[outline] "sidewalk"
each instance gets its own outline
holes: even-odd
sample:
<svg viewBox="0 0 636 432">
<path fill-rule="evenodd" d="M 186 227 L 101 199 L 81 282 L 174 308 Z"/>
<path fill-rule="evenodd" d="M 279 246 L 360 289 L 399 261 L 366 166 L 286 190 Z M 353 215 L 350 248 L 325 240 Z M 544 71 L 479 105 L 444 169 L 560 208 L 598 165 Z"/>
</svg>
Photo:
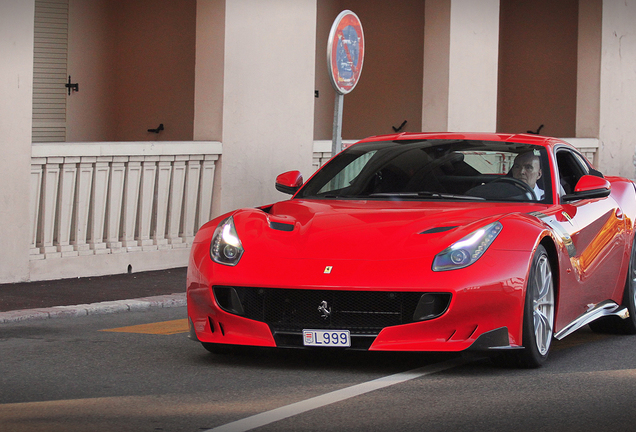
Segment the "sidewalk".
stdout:
<svg viewBox="0 0 636 432">
<path fill-rule="evenodd" d="M 167 307 L 186 306 L 185 294 L 187 269 L 184 268 L 96 277 L 10 284 L 0 284 L 0 323 L 70 316 L 78 316 L 120 312 L 145 309 L 152 307 Z"/>
</svg>

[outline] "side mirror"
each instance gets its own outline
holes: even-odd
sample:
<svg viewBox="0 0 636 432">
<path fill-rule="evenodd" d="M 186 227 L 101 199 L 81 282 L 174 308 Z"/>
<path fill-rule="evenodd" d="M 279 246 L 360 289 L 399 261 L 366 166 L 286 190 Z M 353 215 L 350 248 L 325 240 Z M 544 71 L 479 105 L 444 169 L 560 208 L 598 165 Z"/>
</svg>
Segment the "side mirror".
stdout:
<svg viewBox="0 0 636 432">
<path fill-rule="evenodd" d="M 568 201 L 572 201 L 582 199 L 601 198 L 609 196 L 611 189 L 611 185 L 609 181 L 604 178 L 592 175 L 585 175 L 580 178 L 575 187 L 574 193 L 563 196 L 561 200 Z"/>
<path fill-rule="evenodd" d="M 283 193 L 294 195 L 303 184 L 303 179 L 302 174 L 298 171 L 289 171 L 284 173 L 277 176 L 275 186 L 277 190 Z"/>
</svg>

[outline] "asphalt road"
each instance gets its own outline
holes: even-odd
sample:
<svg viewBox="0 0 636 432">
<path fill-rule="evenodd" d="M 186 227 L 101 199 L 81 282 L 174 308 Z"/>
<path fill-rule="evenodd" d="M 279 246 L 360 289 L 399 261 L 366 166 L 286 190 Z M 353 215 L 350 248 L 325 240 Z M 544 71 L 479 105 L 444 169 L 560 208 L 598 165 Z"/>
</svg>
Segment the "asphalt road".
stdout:
<svg viewBox="0 0 636 432">
<path fill-rule="evenodd" d="M 585 329 L 555 344 L 547 365 L 537 370 L 499 369 L 486 360 L 455 355 L 348 353 L 329 350 L 311 351 L 249 349 L 223 355 L 209 354 L 198 344 L 186 339 L 184 306 L 125 313 L 0 324 L 0 431 L 246 431 L 557 431 L 636 430 L 636 336 L 597 335 Z"/>
</svg>

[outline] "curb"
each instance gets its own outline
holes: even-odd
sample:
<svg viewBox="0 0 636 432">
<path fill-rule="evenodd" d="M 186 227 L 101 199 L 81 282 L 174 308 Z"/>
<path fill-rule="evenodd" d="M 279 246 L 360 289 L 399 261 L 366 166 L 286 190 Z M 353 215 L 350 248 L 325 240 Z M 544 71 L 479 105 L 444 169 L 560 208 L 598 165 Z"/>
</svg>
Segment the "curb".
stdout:
<svg viewBox="0 0 636 432">
<path fill-rule="evenodd" d="M 86 316 L 147 310 L 148 309 L 162 307 L 161 308 L 186 306 L 186 293 L 174 293 L 174 294 L 140 298 L 126 300 L 108 301 L 96 303 L 67 306 L 58 306 L 46 308 L 29 309 L 4 312 L 0 312 L 0 324 L 49 319 Z"/>
</svg>

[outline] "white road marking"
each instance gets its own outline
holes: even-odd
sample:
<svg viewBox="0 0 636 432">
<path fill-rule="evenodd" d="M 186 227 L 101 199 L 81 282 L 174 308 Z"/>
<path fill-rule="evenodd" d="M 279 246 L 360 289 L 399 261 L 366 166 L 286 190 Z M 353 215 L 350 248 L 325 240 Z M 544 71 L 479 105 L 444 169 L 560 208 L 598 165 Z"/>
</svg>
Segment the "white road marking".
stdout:
<svg viewBox="0 0 636 432">
<path fill-rule="evenodd" d="M 380 389 L 459 366 L 467 361 L 459 358 L 448 361 L 431 365 L 384 377 L 328 393 L 262 413 L 210 429 L 203 432 L 243 432 L 312 410 Z"/>
</svg>

